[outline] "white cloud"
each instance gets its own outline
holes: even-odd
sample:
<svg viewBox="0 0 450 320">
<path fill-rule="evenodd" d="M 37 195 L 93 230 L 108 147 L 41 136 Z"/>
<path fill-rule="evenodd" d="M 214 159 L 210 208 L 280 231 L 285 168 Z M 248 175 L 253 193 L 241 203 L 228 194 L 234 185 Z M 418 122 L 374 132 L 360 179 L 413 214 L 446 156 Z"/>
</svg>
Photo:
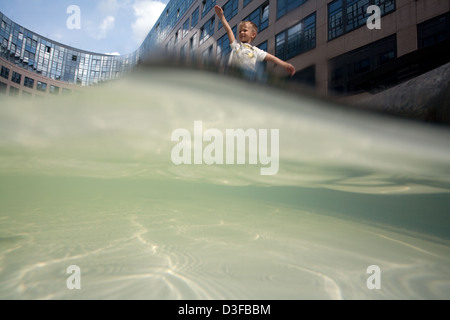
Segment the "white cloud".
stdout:
<svg viewBox="0 0 450 320">
<path fill-rule="evenodd" d="M 106 14 L 115 14 L 119 8 L 120 5 L 118 1 L 116 0 L 102 0 L 98 5 L 99 10 L 103 13 Z"/>
<path fill-rule="evenodd" d="M 102 23 L 99 27 L 98 34 L 96 37 L 97 39 L 101 39 L 106 38 L 106 36 L 109 31 L 114 29 L 115 25 L 115 17 L 111 16 L 109 16 L 105 18 Z"/>
<path fill-rule="evenodd" d="M 146 0 L 141 0 L 134 3 L 133 8 L 136 19 L 132 25 L 132 29 L 135 37 L 140 44 L 145 38 L 149 32 L 160 16 L 166 6 L 167 5 L 160 1 Z"/>
</svg>

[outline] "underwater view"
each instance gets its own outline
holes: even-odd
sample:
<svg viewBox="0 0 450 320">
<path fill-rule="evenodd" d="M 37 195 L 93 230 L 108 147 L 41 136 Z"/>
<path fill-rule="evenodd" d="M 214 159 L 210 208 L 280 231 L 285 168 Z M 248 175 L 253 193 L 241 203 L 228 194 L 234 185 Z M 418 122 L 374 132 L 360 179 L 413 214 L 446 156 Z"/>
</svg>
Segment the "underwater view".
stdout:
<svg viewBox="0 0 450 320">
<path fill-rule="evenodd" d="M 89 299 L 201 300 L 312 299 L 450 299 L 450 128 L 346 108 L 325 99 L 209 72 L 162 67 L 134 73 L 128 77 L 69 96 L 29 100 L 0 96 L 0 299 Z"/>
</svg>

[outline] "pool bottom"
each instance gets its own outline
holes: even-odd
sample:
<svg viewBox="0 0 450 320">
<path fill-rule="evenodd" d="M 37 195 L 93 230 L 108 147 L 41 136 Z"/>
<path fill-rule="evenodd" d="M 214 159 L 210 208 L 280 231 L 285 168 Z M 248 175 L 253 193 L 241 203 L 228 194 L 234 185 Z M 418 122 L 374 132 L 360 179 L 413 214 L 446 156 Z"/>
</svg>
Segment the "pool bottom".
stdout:
<svg viewBox="0 0 450 320">
<path fill-rule="evenodd" d="M 24 176 L 1 176 L 0 182 L 2 209 L 0 220 L 0 299 L 277 299 L 448 299 L 450 295 L 450 247 L 446 238 L 438 241 L 387 225 L 367 223 L 330 212 L 309 209 L 307 204 L 287 205 L 290 201 L 267 198 L 264 186 L 260 192 L 251 187 L 227 187 L 173 180 L 124 179 L 101 179 L 76 177 Z M 69 290 L 67 268 L 73 265 L 79 266 L 81 290 Z M 380 267 L 379 282 L 381 289 L 369 289 L 367 282 L 373 279 L 366 269 L 373 265 Z M 344 196 L 346 192 L 335 192 L 333 202 Z M 325 202 L 330 200 L 317 188 L 316 193 Z M 364 195 L 353 194 L 355 200 Z M 344 208 L 336 206 L 336 213 Z M 315 197 L 313 188 L 309 197 Z"/>
</svg>

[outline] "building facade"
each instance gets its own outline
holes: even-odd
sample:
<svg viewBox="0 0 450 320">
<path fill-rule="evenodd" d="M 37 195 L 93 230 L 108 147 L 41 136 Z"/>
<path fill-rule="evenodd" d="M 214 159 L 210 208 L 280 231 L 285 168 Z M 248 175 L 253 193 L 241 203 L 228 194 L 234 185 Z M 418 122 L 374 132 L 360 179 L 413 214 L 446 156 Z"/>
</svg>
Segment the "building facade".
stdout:
<svg viewBox="0 0 450 320">
<path fill-rule="evenodd" d="M 0 80 L 0 92 L 16 96 L 60 94 L 119 77 L 141 61 L 146 59 L 155 51 L 164 50 L 185 63 L 201 64 L 213 61 L 221 65 L 226 65 L 230 49 L 228 37 L 213 8 L 216 4 L 222 7 L 229 23 L 235 32 L 239 23 L 244 20 L 253 21 L 260 28 L 253 44 L 294 65 L 298 72 L 289 80 L 313 86 L 321 94 L 353 95 L 363 92 L 377 92 L 437 67 L 449 61 L 448 49 L 450 40 L 450 0 L 444 0 L 171 0 L 139 48 L 132 54 L 125 56 L 108 56 L 84 51 L 69 47 L 38 35 L 11 21 L 1 13 L 0 43 L 1 47 L 0 58 L 1 69 Z M 267 63 L 267 71 L 284 76 L 282 69 Z M 370 5 L 379 9 L 380 18 L 374 21 L 375 11 L 367 10 Z"/>
<path fill-rule="evenodd" d="M 258 26 L 259 32 L 253 44 L 294 65 L 298 71 L 292 80 L 314 86 L 321 94 L 339 94 L 350 95 L 370 91 L 379 91 L 439 66 L 449 61 L 448 48 L 450 36 L 450 1 L 445 0 L 218 0 L 171 0 L 140 48 L 142 58 L 155 46 L 166 49 L 183 61 L 201 63 L 211 59 L 223 64 L 227 63 L 230 50 L 228 37 L 214 11 L 214 5 L 221 5 L 233 31 L 242 20 L 251 20 Z M 372 4 L 380 9 L 379 29 L 375 28 L 373 19 L 375 12 L 366 10 Z M 283 71 L 273 65 L 267 64 L 268 71 L 283 75 Z"/>
<path fill-rule="evenodd" d="M 69 94 L 84 87 L 115 79 L 124 73 L 137 62 L 133 60 L 134 54 L 123 56 L 117 56 L 94 53 L 73 48 L 41 36 L 17 24 L 0 12 L 0 93 L 20 97 L 27 97 L 34 96 L 39 97 L 50 95 Z"/>
</svg>

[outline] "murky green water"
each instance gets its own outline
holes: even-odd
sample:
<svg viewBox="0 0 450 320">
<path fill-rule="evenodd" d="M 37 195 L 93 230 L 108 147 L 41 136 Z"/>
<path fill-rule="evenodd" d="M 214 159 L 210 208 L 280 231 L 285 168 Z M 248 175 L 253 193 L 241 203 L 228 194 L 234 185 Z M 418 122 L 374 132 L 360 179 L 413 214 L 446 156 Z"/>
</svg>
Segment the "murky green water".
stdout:
<svg viewBox="0 0 450 320">
<path fill-rule="evenodd" d="M 159 69 L 69 98 L 21 101 L 0 96 L 0 299 L 450 299 L 450 129 L 357 113 L 328 105 L 324 102 L 212 74 L 189 71 Z M 260 165 L 173 165 L 170 152 L 177 143 L 171 141 L 171 132 L 182 127 L 194 133 L 194 121 L 202 121 L 205 129 L 279 129 L 279 173 L 272 176 L 260 176 Z M 65 272 L 71 264 L 80 267 L 81 290 L 69 290 L 66 281 L 72 275 Z M 370 275 L 366 270 L 371 265 L 379 265 L 381 289 L 370 290 L 366 283 Z"/>
</svg>

